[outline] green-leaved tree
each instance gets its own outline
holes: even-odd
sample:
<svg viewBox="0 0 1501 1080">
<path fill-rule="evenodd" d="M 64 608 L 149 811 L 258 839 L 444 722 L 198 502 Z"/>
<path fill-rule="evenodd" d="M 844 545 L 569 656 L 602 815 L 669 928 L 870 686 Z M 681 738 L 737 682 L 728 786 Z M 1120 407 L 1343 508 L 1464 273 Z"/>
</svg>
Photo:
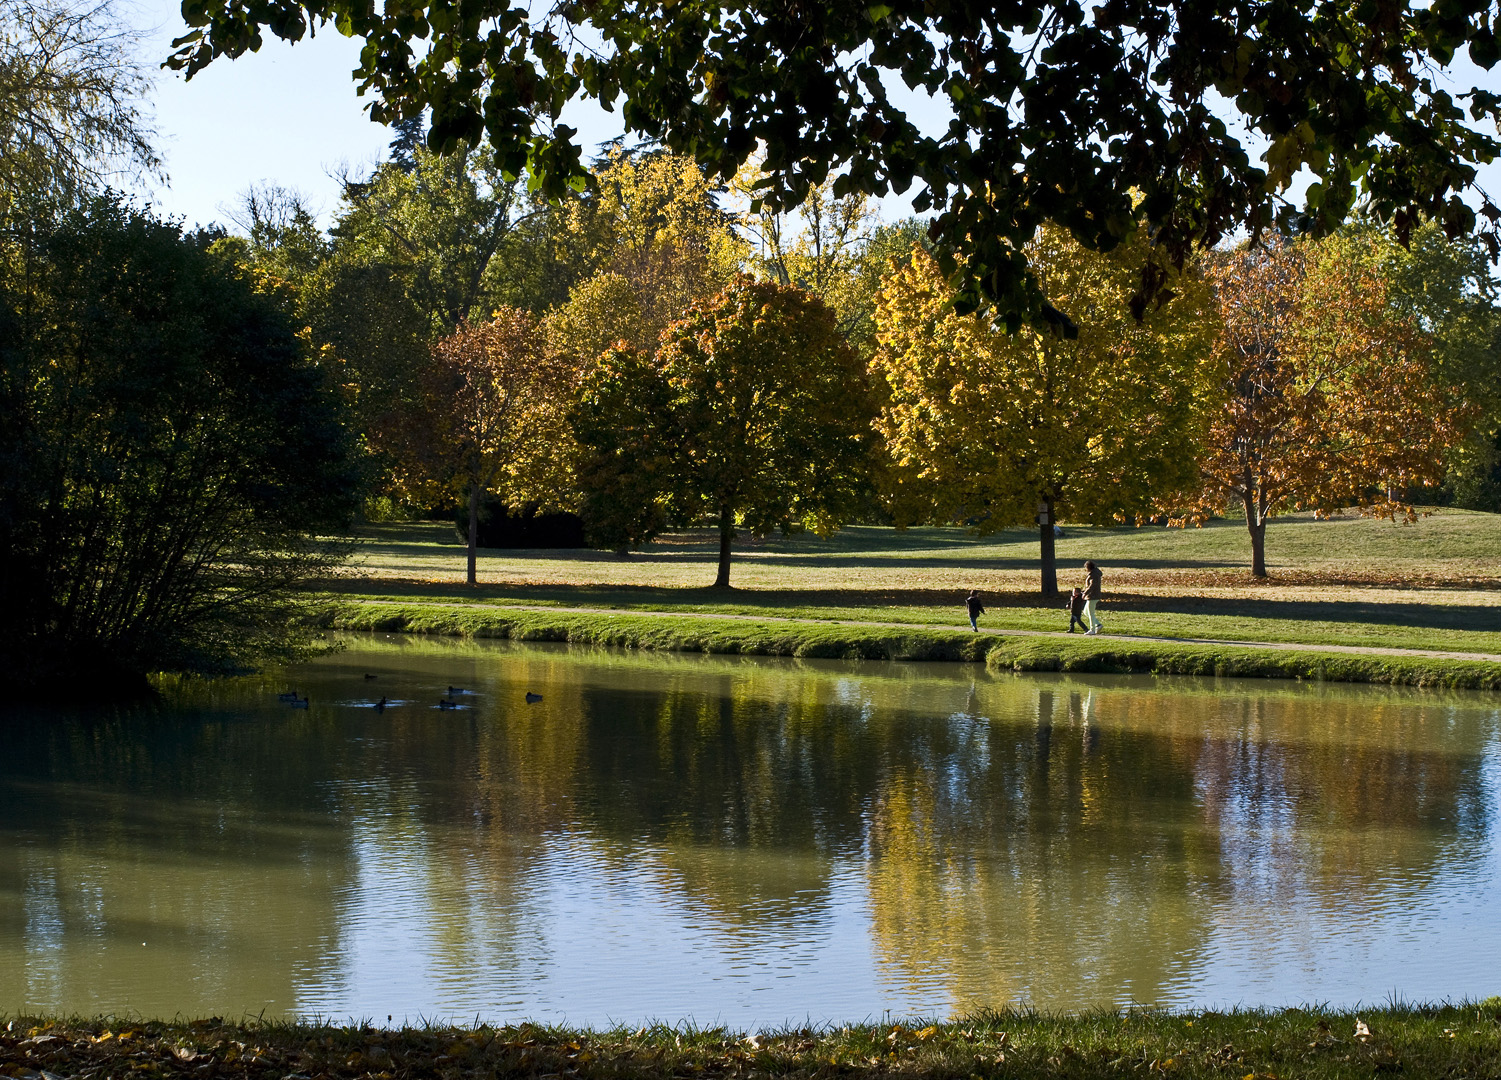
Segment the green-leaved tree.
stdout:
<svg viewBox="0 0 1501 1080">
<path fill-rule="evenodd" d="M 634 463 L 655 471 L 655 486 L 679 521 L 710 519 L 717 524 L 720 546 L 715 586 L 729 587 L 733 542 L 739 527 L 756 535 L 809 528 L 822 533 L 836 529 L 861 492 L 869 446 L 871 407 L 863 363 L 837 332 L 832 310 L 802 290 L 740 277 L 666 331 L 653 365 L 616 358 L 610 365 L 611 378 L 597 381 L 585 415 L 591 426 L 577 428 L 588 458 L 580 479 L 612 478 Z M 645 500 L 634 521 L 627 507 L 615 511 L 630 529 L 652 518 Z M 635 432 L 644 423 L 657 429 L 645 437 Z"/>
<path fill-rule="evenodd" d="M 235 670 L 268 655 L 283 655 L 299 636 L 288 627 L 300 587 L 328 571 L 339 553 L 318 538 L 345 525 L 361 497 L 361 477 L 339 395 L 304 349 L 280 300 L 260 291 L 258 278 L 233 258 L 238 249 L 153 219 L 114 201 L 100 198 L 29 236 L 29 250 L 0 279 L 0 520 L 0 603 L 8 613 L 0 632 L 7 681 L 134 686 L 151 670 Z"/>
</svg>

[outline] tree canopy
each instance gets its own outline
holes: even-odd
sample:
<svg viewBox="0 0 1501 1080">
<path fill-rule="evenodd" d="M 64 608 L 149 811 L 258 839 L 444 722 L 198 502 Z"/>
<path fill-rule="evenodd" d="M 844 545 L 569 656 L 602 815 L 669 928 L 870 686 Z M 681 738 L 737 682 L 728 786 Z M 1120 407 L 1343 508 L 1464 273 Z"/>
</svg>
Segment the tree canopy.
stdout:
<svg viewBox="0 0 1501 1080">
<path fill-rule="evenodd" d="M 1055 226 L 1041 231 L 1030 252 L 1046 287 L 1087 318 L 1072 341 L 1027 328 L 1012 336 L 989 326 L 975 314 L 959 315 L 948 306 L 949 292 L 934 260 L 921 250 L 885 281 L 875 315 L 879 345 L 871 366 L 887 390 L 877 424 L 891 458 L 881 484 L 898 522 L 968 520 L 983 534 L 1041 519 L 1043 595 L 1055 593 L 1051 530 L 1056 517 L 1101 524 L 1149 512 L 1154 493 L 1182 482 L 1191 473 L 1202 370 L 1212 336 L 1207 292 L 1200 277 L 1186 274 L 1174 283 L 1184 296 L 1135 324 L 1123 303 L 1133 287 L 1137 253 L 1126 247 L 1106 256 L 1087 251 Z"/>
<path fill-rule="evenodd" d="M 629 154 L 616 147 L 597 165 L 593 197 L 572 199 L 561 208 L 557 231 L 560 258 L 582 272 L 566 303 L 558 306 L 549 319 L 549 341 L 555 349 L 570 353 L 587 365 L 618 340 L 651 354 L 662 330 L 685 315 L 694 302 L 715 295 L 731 281 L 745 254 L 745 244 L 735 232 L 735 219 L 721 208 L 704 175 L 691 160 L 663 152 Z"/>
<path fill-rule="evenodd" d="M 1501 511 L 1501 309 L 1497 308 L 1498 286 L 1480 244 L 1471 237 L 1448 239 L 1434 223 L 1426 223 L 1413 232 L 1412 242 L 1404 249 L 1366 228 L 1351 230 L 1351 235 L 1340 243 L 1340 257 L 1376 263 L 1374 269 L 1386 283 L 1394 312 L 1412 319 L 1432 337 L 1435 377 L 1457 397 L 1474 406 L 1474 424 L 1469 436 L 1449 449 L 1445 490 L 1457 506 L 1493 512 Z"/>
<path fill-rule="evenodd" d="M 836 528 L 860 494 L 870 439 L 870 402 L 862 363 L 836 332 L 833 311 L 803 290 L 740 277 L 713 298 L 697 302 L 687 316 L 666 330 L 653 362 L 625 347 L 609 350 L 586 381 L 570 420 L 584 451 L 578 477 L 585 487 L 584 508 L 595 535 L 621 548 L 647 538 L 668 517 L 686 523 L 704 519 L 716 521 L 721 542 L 715 586 L 728 587 L 733 543 L 738 527 L 757 535 L 811 528 L 823 532 Z"/>
<path fill-rule="evenodd" d="M 267 32 L 295 41 L 324 23 L 366 42 L 355 78 L 377 121 L 394 122 L 431 110 L 430 147 L 445 150 L 489 139 L 509 175 L 529 170 L 544 193 L 558 196 L 587 180 L 574 128 L 558 121 L 567 102 L 586 96 L 619 111 L 627 128 L 697 159 L 711 176 L 728 179 L 759 154 L 765 205 L 790 209 L 831 177 L 834 196 L 919 189 L 914 204 L 936 214 L 931 228 L 947 267 L 960 268 L 959 310 L 992 303 L 1013 327 L 1040 315 L 1062 322 L 1027 269 L 1025 248 L 1043 221 L 1058 221 L 1085 247 L 1108 251 L 1145 221 L 1156 241 L 1133 298 L 1138 312 L 1166 288 L 1166 266 L 1243 228 L 1331 228 L 1358 204 L 1404 231 L 1426 214 L 1454 234 L 1475 228 L 1477 214 L 1460 198 L 1501 147 L 1494 133 L 1501 97 L 1479 86 L 1451 92 L 1437 72 L 1461 53 L 1486 70 L 1501 56 L 1494 6 L 1482 0 L 1346 4 L 1299 0 L 1116 0 L 974 5 L 912 0 L 838 0 L 818 4 L 757 0 L 727 8 L 715 0 L 589 0 L 534 9 L 513 0 L 424 0 L 385 6 L 356 0 L 182 0 L 186 32 L 168 63 L 192 75 L 215 59 L 257 49 Z M 933 98 L 953 115 L 945 131 L 925 131 L 903 100 L 907 91 Z M 1486 199 L 1482 236 L 1496 255 L 1500 213 Z M 1284 199 L 1300 169 L 1313 175 L 1299 204 Z"/>
<path fill-rule="evenodd" d="M 152 670 L 225 670 L 284 649 L 294 589 L 329 571 L 336 553 L 318 535 L 345 526 L 358 504 L 362 479 L 338 395 L 297 337 L 281 301 L 234 259 L 235 249 L 101 198 L 28 237 L 29 249 L 0 276 L 0 602 L 9 614 L 0 632 L 7 681 L 138 679 Z"/>
<path fill-rule="evenodd" d="M 1198 483 L 1178 520 L 1200 520 L 1234 503 L 1243 509 L 1252 544 L 1252 575 L 1266 577 L 1265 529 L 1268 518 L 1291 509 L 1313 509 L 1321 515 L 1354 504 L 1385 516 L 1415 519 L 1408 493 L 1440 483 L 1447 451 L 1462 439 L 1475 413 L 1436 378 L 1435 340 L 1393 294 L 1383 266 L 1369 236 L 1240 250 L 1218 261 L 1213 274 L 1220 321 L 1215 360 L 1224 406 L 1213 414 L 1197 456 Z"/>
</svg>

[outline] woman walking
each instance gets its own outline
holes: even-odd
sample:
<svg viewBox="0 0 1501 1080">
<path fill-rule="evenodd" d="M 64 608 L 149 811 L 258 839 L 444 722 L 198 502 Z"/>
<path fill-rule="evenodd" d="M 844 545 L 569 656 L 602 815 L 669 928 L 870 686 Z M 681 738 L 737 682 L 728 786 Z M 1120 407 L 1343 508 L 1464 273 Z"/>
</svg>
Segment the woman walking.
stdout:
<svg viewBox="0 0 1501 1080">
<path fill-rule="evenodd" d="M 1097 614 L 1097 606 L 1102 590 L 1102 573 L 1093 561 L 1089 560 L 1085 564 L 1086 576 L 1083 588 L 1085 601 L 1085 619 L 1089 625 L 1089 629 L 1085 631 L 1086 635 L 1096 635 L 1102 631 L 1103 625 Z"/>
</svg>

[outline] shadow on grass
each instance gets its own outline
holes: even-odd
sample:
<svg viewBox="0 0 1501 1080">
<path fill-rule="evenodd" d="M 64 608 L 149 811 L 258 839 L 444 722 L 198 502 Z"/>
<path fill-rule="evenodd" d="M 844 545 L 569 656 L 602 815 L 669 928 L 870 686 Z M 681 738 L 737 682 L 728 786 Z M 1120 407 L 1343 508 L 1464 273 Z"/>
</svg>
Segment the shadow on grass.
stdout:
<svg viewBox="0 0 1501 1080">
<path fill-rule="evenodd" d="M 1493 631 L 1498 629 L 1498 609 L 1494 606 L 1325 600 L 1315 601 L 1191 597 L 1183 599 L 1169 597 L 1124 595 L 1107 600 L 1106 608 L 1124 612 L 1172 614 L 1189 617 L 1198 616 L 1235 617 L 1251 620 L 1280 620 L 1294 622 L 1374 625 L 1412 628 Z"/>
<path fill-rule="evenodd" d="M 958 528 L 902 531 L 857 525 L 826 539 L 807 533 L 791 538 L 737 539 L 733 561 L 739 565 L 784 565 L 815 564 L 820 568 L 886 571 L 937 569 L 960 573 L 976 571 L 1035 571 L 1037 567 L 1036 536 L 1032 530 L 1010 530 L 980 539 Z M 414 560 L 463 557 L 464 547 L 446 525 L 421 524 L 376 526 L 359 541 L 358 559 L 372 569 L 398 572 L 411 569 Z M 718 535 L 704 530 L 674 532 L 629 555 L 631 565 L 702 565 L 711 578 L 718 558 Z M 489 560 L 510 558 L 535 563 L 614 564 L 624 561 L 618 553 L 591 549 L 480 549 L 480 558 Z M 1238 570 L 1247 568 L 1246 561 L 1220 558 L 1110 558 L 1112 568 L 1154 570 Z M 1067 573 L 1082 566 L 1082 557 L 1061 557 L 1060 572 Z M 1015 554 L 990 554 L 997 549 L 1017 549 Z"/>
<path fill-rule="evenodd" d="M 927 527 L 898 530 L 883 526 L 846 526 L 830 537 L 822 537 L 809 532 L 787 537 L 750 538 L 742 532 L 736 541 L 736 552 L 766 552 L 809 555 L 948 550 L 961 550 L 974 547 L 1037 543 L 1036 530 L 1007 530 L 982 538 L 960 527 Z M 436 522 L 366 524 L 358 535 L 365 550 L 388 549 L 410 555 L 413 548 L 463 548 L 463 541 L 452 526 Z M 709 529 L 687 529 L 666 533 L 634 556 L 698 551 L 717 556 L 718 533 Z M 526 557 L 587 558 L 615 559 L 615 553 L 588 549 L 525 550 Z"/>
</svg>

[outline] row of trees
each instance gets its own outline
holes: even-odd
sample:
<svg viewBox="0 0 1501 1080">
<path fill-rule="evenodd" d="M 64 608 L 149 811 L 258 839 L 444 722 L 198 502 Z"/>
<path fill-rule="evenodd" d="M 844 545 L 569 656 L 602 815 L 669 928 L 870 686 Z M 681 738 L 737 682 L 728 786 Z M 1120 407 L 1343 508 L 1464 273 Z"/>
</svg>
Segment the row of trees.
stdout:
<svg viewBox="0 0 1501 1080">
<path fill-rule="evenodd" d="M 833 528 L 856 516 L 905 523 L 962 521 L 982 532 L 1039 521 L 1045 594 L 1053 593 L 1052 522 L 1202 521 L 1229 508 L 1246 516 L 1254 575 L 1265 576 L 1264 526 L 1276 512 L 1361 505 L 1388 516 L 1411 516 L 1414 496 L 1460 476 L 1475 494 L 1494 467 L 1496 403 L 1475 388 L 1493 386 L 1498 325 L 1480 258 L 1425 228 L 1407 251 L 1367 228 L 1317 242 L 1278 242 L 1203 258 L 1172 279 L 1174 298 L 1133 317 L 1129 304 L 1148 242 L 1142 234 L 1108 254 L 1089 252 L 1053 225 L 1040 231 L 1027 255 L 1044 286 L 1079 326 L 1076 336 L 1025 327 L 1011 334 L 977 314 L 959 314 L 941 266 L 906 229 L 820 250 L 822 220 L 859 220 L 848 202 L 812 202 L 796 249 L 774 247 L 780 219 L 755 223 L 773 244 L 769 257 L 738 236 L 725 215 L 695 218 L 671 202 L 688 192 L 690 208 L 714 205 L 692 165 L 658 155 L 608 161 L 603 189 L 637 195 L 616 204 L 614 250 L 541 317 L 511 306 L 439 340 L 423 361 L 427 391 L 401 425 L 382 420 L 372 431 L 392 463 L 394 490 L 435 501 L 445 489 L 468 499 L 472 582 L 478 507 L 486 491 L 513 505 L 534 504 L 582 512 L 595 544 L 627 550 L 671 524 L 713 523 L 721 534 L 717 585 L 728 585 L 734 532 Z M 729 274 L 737 263 L 809 288 Z M 652 235 L 636 215 L 653 203 L 665 225 Z M 870 273 L 871 252 L 879 250 L 886 276 Z"/>
<path fill-rule="evenodd" d="M 1375 228 L 1355 227 L 1326 240 L 1204 256 L 1164 281 L 1162 302 L 1132 308 L 1152 246 L 1142 230 L 1107 254 L 1088 251 L 1059 226 L 1042 228 L 1025 253 L 1043 289 L 1070 322 L 1008 332 L 980 314 L 964 315 L 918 220 L 879 227 L 866 201 L 817 187 L 795 215 L 755 206 L 756 172 L 745 170 L 727 192 L 715 192 L 691 161 L 664 152 L 612 150 L 599 162 L 592 187 L 560 204 L 538 205 L 477 156 L 432 156 L 412 123 L 368 180 L 349 182 L 335 227 L 323 238 L 307 211 L 283 192 L 252 192 L 244 204 L 248 261 L 289 282 L 298 319 L 335 362 L 391 498 L 430 508 L 455 498 L 476 515 L 484 491 L 516 507 L 528 504 L 582 511 L 596 543 L 624 550 L 670 523 L 715 522 L 728 543 L 732 529 L 828 527 L 853 515 L 905 523 L 960 520 L 985 531 L 1042 520 L 1043 590 L 1050 591 L 1052 521 L 1202 520 L 1228 508 L 1247 516 L 1255 574 L 1265 574 L 1264 527 L 1271 514 L 1300 506 L 1324 512 L 1353 503 L 1400 515 L 1421 490 L 1479 508 L 1498 507 L 1497 315 L 1483 251 L 1423 225 L 1404 249 Z M 682 463 L 732 408 L 687 404 L 678 319 L 723 321 L 731 310 L 785 338 L 819 307 L 859 364 L 830 360 L 844 395 L 826 407 L 871 426 L 827 503 L 801 479 L 799 498 L 715 494 Z M 744 273 L 808 293 L 809 304 L 757 302 L 775 316 L 745 315 L 735 274 Z M 771 351 L 761 368 L 737 359 L 735 371 L 767 396 L 777 368 L 802 381 L 819 358 Z M 831 442 L 812 437 L 787 442 L 824 455 Z M 456 426 L 447 409 L 483 412 Z M 774 466 L 791 480 L 799 470 L 784 457 Z"/>
<path fill-rule="evenodd" d="M 452 498 L 468 504 L 471 534 L 481 495 L 580 511 L 598 543 L 623 550 L 674 524 L 712 523 L 722 538 L 717 583 L 728 584 L 735 532 L 832 528 L 848 520 L 963 521 L 984 532 L 1033 521 L 1195 520 L 1236 504 L 1248 517 L 1256 572 L 1264 572 L 1262 533 L 1267 516 L 1295 505 L 1327 510 L 1355 502 L 1400 515 L 1423 486 L 1470 476 L 1477 493 L 1494 473 L 1496 321 L 1482 260 L 1427 229 L 1404 251 L 1373 230 L 1206 257 L 1172 281 L 1178 296 L 1133 318 L 1128 305 L 1143 236 L 1107 255 L 1087 252 L 1056 227 L 1040 231 L 1028 256 L 1080 327 L 1077 337 L 1026 328 L 1014 335 L 953 308 L 944 275 L 911 226 L 874 231 L 851 204 L 825 198 L 802 219 L 759 219 L 749 235 L 718 204 L 692 166 L 663 154 L 607 160 L 598 194 L 552 210 L 530 206 L 515 189 L 471 184 L 478 169 L 413 151 L 354 189 L 331 238 L 292 202 L 255 196 L 249 239 L 164 225 L 109 198 L 9 223 L 3 269 L 0 534 L 10 556 L 0 573 L 10 670 L 40 680 L 87 665 L 103 677 L 158 667 L 232 668 L 278 647 L 290 589 L 325 572 L 339 552 L 316 537 L 341 528 L 371 489 L 430 508 Z M 459 224 L 476 200 L 495 207 L 504 235 L 470 243 Z M 450 226 L 434 242 L 418 211 Z M 1045 591 L 1051 527 L 1043 525 Z"/>
</svg>

